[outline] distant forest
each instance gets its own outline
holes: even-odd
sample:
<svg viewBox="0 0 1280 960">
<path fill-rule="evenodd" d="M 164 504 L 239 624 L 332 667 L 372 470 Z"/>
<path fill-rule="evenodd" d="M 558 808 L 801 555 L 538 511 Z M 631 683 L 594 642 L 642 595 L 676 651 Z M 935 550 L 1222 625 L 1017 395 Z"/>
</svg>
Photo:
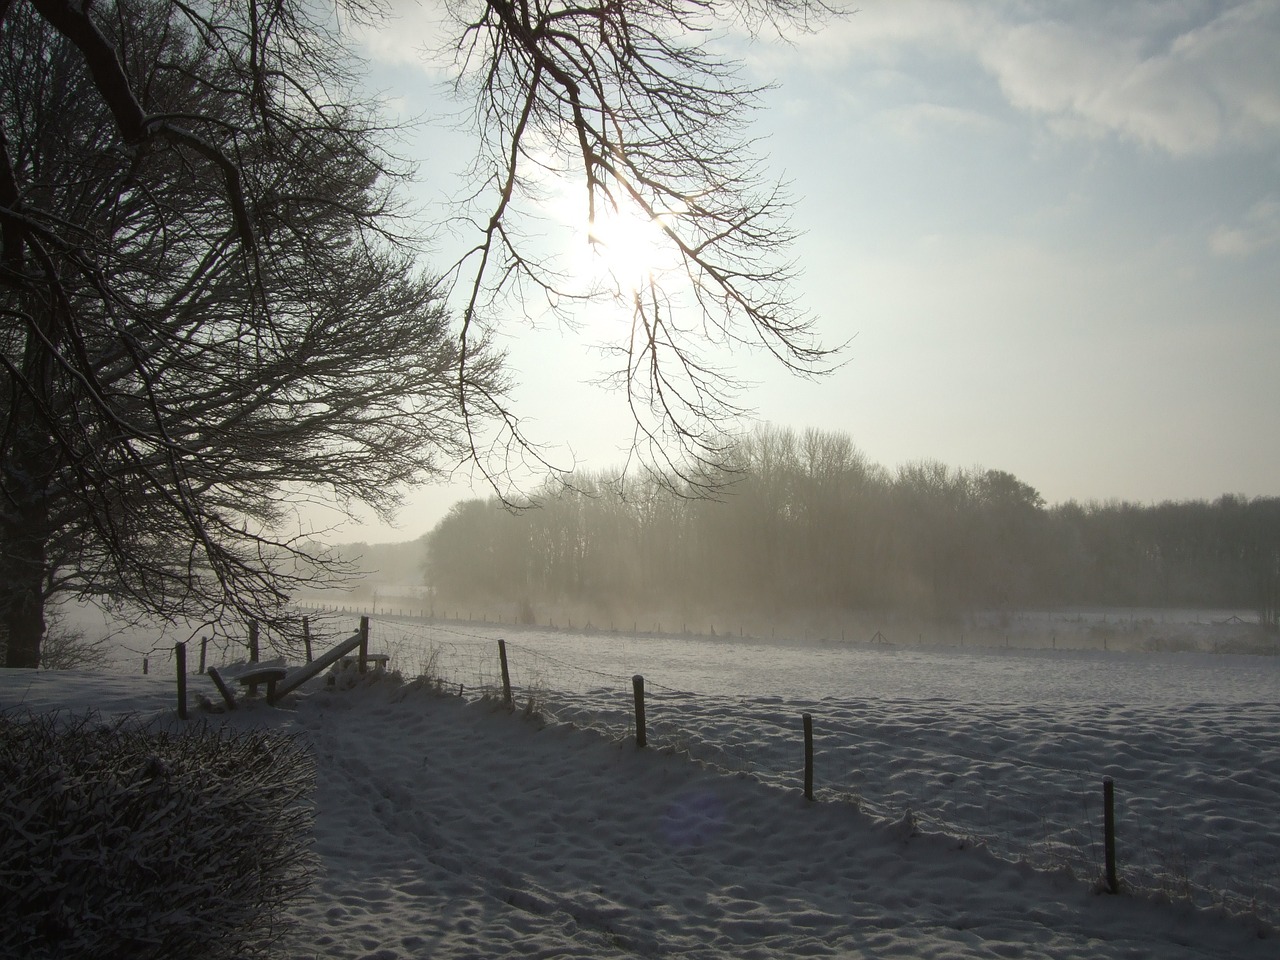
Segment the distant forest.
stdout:
<svg viewBox="0 0 1280 960">
<path fill-rule="evenodd" d="M 1116 501 L 1046 505 L 1037 490 L 1007 472 L 984 469 L 957 469 L 932 461 L 907 464 L 892 472 L 868 461 L 845 434 L 764 427 L 741 439 L 735 451 L 735 470 L 719 500 L 680 495 L 681 483 L 668 479 L 577 475 L 542 492 L 541 507 L 513 514 L 494 499 L 461 501 L 425 538 L 427 584 L 441 604 L 501 604 L 532 618 L 541 606 L 569 605 L 604 618 L 665 609 L 718 615 L 741 613 L 774 617 L 803 610 L 898 611 L 942 619 L 970 612 L 1073 605 L 1214 607 L 1256 610 L 1265 624 L 1276 628 L 1280 581 L 1280 498 L 1225 495 L 1215 500 L 1140 505 Z"/>
</svg>

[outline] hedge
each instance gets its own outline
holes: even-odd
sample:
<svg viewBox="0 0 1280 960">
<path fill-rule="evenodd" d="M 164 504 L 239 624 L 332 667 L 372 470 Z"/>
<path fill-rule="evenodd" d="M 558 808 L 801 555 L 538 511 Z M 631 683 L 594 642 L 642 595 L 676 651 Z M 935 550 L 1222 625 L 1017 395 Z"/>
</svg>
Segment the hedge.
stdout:
<svg viewBox="0 0 1280 960">
<path fill-rule="evenodd" d="M 288 929 L 286 907 L 307 890 L 314 871 L 311 841 L 314 764 L 308 752 L 293 739 L 260 731 L 234 732 L 201 726 L 174 733 L 150 730 L 123 721 L 105 725 L 93 716 L 0 714 L 0 956 L 28 958 L 227 958 L 265 955 Z"/>
</svg>

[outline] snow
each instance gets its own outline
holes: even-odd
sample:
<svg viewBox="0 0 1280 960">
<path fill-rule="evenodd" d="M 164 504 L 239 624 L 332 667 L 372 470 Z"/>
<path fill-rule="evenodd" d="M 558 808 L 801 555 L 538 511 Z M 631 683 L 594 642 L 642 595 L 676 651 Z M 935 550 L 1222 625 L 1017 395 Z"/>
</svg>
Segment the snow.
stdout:
<svg viewBox="0 0 1280 960">
<path fill-rule="evenodd" d="M 448 683 L 440 690 L 377 673 L 349 690 L 310 684 L 275 709 L 255 700 L 210 722 L 276 729 L 305 739 L 317 761 L 315 848 L 322 865 L 313 900 L 298 905 L 290 955 L 301 958 L 730 957 L 966 958 L 977 957 L 1276 959 L 1280 850 L 1280 658 L 1258 656 L 893 648 L 856 644 L 626 636 L 374 620 L 373 643 L 406 669 L 431 661 Z M 152 662 L 150 676 L 0 671 L 0 708 L 134 714 L 145 723 L 177 725 L 171 664 Z M 1101 780 L 1116 780 L 1122 896 L 1099 895 Z M 517 710 L 470 695 L 498 677 L 497 637 L 506 637 Z M 816 803 L 801 795 L 801 713 L 814 717 Z M 649 748 L 634 747 L 630 677 L 646 675 Z M 217 699 L 210 681 L 192 676 L 189 687 Z"/>
</svg>

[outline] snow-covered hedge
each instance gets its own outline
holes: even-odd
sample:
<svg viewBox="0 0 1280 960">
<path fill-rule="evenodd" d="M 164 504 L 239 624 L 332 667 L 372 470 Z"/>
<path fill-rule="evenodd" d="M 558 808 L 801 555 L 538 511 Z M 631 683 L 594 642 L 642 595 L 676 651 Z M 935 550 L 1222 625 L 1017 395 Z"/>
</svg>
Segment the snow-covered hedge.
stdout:
<svg viewBox="0 0 1280 960">
<path fill-rule="evenodd" d="M 291 739 L 262 732 L 228 732 L 199 728 L 174 734 L 83 718 L 0 715 L 0 957 L 45 958 L 222 958 L 261 954 L 285 932 L 284 908 L 310 884 L 313 860 L 310 850 L 314 764 L 305 750 Z"/>
</svg>

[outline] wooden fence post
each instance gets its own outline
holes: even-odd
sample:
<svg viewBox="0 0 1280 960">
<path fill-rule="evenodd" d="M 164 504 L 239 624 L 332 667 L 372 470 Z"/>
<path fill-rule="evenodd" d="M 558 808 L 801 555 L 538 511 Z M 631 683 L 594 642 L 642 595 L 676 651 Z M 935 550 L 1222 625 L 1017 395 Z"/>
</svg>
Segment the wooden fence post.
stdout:
<svg viewBox="0 0 1280 960">
<path fill-rule="evenodd" d="M 1104 801 L 1104 836 L 1107 890 L 1112 894 L 1119 894 L 1119 884 L 1116 861 L 1115 803 L 1114 792 L 1114 780 L 1107 776 L 1103 781 Z"/>
<path fill-rule="evenodd" d="M 249 663 L 258 663 L 260 659 L 260 640 L 259 625 L 256 620 L 250 620 L 248 624 Z M 248 692 L 250 696 L 256 696 L 258 687 L 256 681 L 248 684 Z"/>
<path fill-rule="evenodd" d="M 307 663 L 312 662 L 313 656 L 311 638 L 309 627 L 309 617 L 304 617 L 302 622 L 305 659 Z"/>
<path fill-rule="evenodd" d="M 143 662 L 143 672 L 142 670 L 144 676 L 149 674 L 149 658 L 144 655 Z"/>
<path fill-rule="evenodd" d="M 187 717 L 186 657 L 186 644 L 178 641 L 175 645 L 175 655 L 177 679 L 178 713 L 180 719 L 185 721 Z"/>
<path fill-rule="evenodd" d="M 633 675 L 633 687 L 635 711 L 636 735 L 636 744 L 638 748 L 644 748 L 647 743 L 644 695 L 644 682 L 643 675 Z"/>
<path fill-rule="evenodd" d="M 813 727 L 811 714 L 805 712 L 802 716 L 804 739 L 804 795 L 806 800 L 814 801 L 813 784 Z"/>
<path fill-rule="evenodd" d="M 369 634 L 369 618 L 366 614 L 360 617 L 360 624 L 359 631 L 360 635 L 359 654 L 359 672 L 362 674 L 366 672 L 367 665 Z"/>
<path fill-rule="evenodd" d="M 200 674 L 205 674 L 207 666 L 207 650 L 209 639 L 207 636 L 201 638 L 201 643 L 199 669 Z"/>
<path fill-rule="evenodd" d="M 503 689 L 504 703 L 509 710 L 514 708 L 505 640 L 500 638 L 498 641 L 500 662 Z"/>
</svg>

